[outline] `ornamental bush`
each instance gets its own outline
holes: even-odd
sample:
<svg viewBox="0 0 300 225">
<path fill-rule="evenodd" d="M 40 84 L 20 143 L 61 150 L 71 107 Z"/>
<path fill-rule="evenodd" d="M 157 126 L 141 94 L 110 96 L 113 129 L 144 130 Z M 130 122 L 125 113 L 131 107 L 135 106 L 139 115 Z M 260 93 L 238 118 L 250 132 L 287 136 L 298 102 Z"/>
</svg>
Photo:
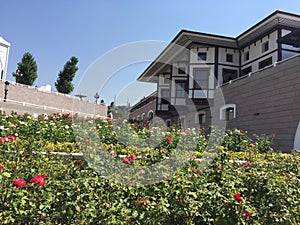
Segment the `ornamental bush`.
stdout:
<svg viewBox="0 0 300 225">
<path fill-rule="evenodd" d="M 4 141 L 0 143 L 0 224 L 162 224 L 166 225 L 181 224 L 300 224 L 300 156 L 295 154 L 283 154 L 270 151 L 272 137 L 266 136 L 251 139 L 244 136 L 246 132 L 235 130 L 229 131 L 220 146 L 210 146 L 209 152 L 205 150 L 208 145 L 208 138 L 205 131 L 198 132 L 192 129 L 178 130 L 173 128 L 152 130 L 146 127 L 131 130 L 130 126 L 125 125 L 134 135 L 128 144 L 118 137 L 111 121 L 96 120 L 97 132 L 101 145 L 91 135 L 87 137 L 78 135 L 75 142 L 74 131 L 65 126 L 73 127 L 71 115 L 52 115 L 34 118 L 27 115 L 1 115 L 1 135 Z M 147 180 L 150 170 L 141 166 L 157 164 L 171 158 L 184 152 L 182 162 L 171 174 L 164 176 L 162 167 L 154 175 L 162 178 L 158 182 L 135 186 L 135 182 Z M 65 147 L 77 151 L 81 150 L 88 162 L 51 154 L 39 154 L 39 152 L 61 151 Z M 124 177 L 120 177 L 116 174 L 110 174 L 111 170 L 117 168 Z M 101 166 L 102 171 L 97 171 L 95 165 Z M 146 138 L 153 135 L 151 142 Z M 57 138 L 52 132 L 57 133 Z"/>
</svg>

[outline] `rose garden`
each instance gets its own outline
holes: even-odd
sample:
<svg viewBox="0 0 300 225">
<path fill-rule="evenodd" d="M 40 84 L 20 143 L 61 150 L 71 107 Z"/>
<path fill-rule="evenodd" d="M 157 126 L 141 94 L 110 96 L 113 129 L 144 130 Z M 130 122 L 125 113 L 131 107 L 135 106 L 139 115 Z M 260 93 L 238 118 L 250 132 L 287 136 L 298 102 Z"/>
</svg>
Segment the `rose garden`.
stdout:
<svg viewBox="0 0 300 225">
<path fill-rule="evenodd" d="M 20 116 L 16 113 L 6 114 L 1 111 L 0 118 L 0 224 L 168 224 L 300 224 L 300 156 L 296 153 L 285 154 L 273 151 L 271 147 L 273 136 L 248 134 L 245 130 L 226 130 L 220 140 L 217 129 L 210 128 L 198 130 L 190 128 L 186 129 L 158 127 L 150 127 L 146 124 L 132 124 L 125 122 L 115 125 L 114 121 L 97 119 L 82 119 L 75 116 L 57 114 L 35 117 L 25 114 Z M 71 155 L 59 155 L 52 152 L 83 153 L 83 159 L 76 159 Z"/>
</svg>

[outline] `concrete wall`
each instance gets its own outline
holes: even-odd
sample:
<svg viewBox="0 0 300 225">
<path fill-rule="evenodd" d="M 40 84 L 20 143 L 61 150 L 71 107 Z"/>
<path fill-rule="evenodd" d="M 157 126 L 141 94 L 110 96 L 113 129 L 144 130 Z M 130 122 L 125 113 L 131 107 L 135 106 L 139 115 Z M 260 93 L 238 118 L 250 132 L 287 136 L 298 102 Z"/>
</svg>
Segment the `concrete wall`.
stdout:
<svg viewBox="0 0 300 225">
<path fill-rule="evenodd" d="M 48 113 L 56 112 L 65 113 L 78 113 L 83 115 L 92 116 L 90 115 L 107 116 L 107 108 L 105 105 L 95 104 L 95 102 L 90 102 L 73 97 L 65 95 L 60 94 L 55 92 L 50 92 L 42 91 L 38 89 L 33 87 L 10 83 L 7 95 L 7 100 L 8 101 L 4 102 L 4 82 L 0 82 L 0 99 L 1 97 L 0 106 L 1 108 L 8 113 L 11 111 L 15 111 L 19 113 L 27 112 L 31 114 L 35 113 L 40 114 L 45 112 Z"/>
<path fill-rule="evenodd" d="M 216 90 L 216 92 L 222 91 L 225 98 L 226 104 L 236 104 L 236 118 L 227 122 L 227 128 L 238 128 L 248 131 L 248 134 L 276 134 L 274 149 L 285 151 L 289 151 L 293 149 L 293 144 L 296 130 L 300 117 L 300 56 L 279 64 L 275 66 L 256 73 L 249 77 L 227 84 Z"/>
</svg>

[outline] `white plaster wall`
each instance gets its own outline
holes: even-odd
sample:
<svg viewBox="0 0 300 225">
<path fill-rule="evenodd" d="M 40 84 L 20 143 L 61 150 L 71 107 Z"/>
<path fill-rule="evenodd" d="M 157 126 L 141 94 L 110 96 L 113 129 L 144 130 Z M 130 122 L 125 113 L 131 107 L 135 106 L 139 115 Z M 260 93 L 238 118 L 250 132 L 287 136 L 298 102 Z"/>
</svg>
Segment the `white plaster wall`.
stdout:
<svg viewBox="0 0 300 225">
<path fill-rule="evenodd" d="M 277 49 L 277 31 L 273 31 L 268 37 L 268 35 L 257 41 L 249 46 L 245 47 L 242 52 L 242 66 L 243 66 L 248 62 L 253 60 L 259 57 L 263 54 L 266 54 L 272 51 Z M 262 52 L 262 45 L 267 41 L 269 41 L 269 50 L 263 53 Z M 252 71 L 254 71 L 258 69 L 258 62 L 256 61 L 244 67 L 245 68 L 251 65 L 252 65 Z M 245 61 L 244 60 L 244 53 L 246 52 L 249 51 L 249 60 Z M 272 54 L 273 62 L 277 61 L 277 54 Z M 264 59 L 259 59 L 259 61 L 262 61 Z M 267 58 L 270 56 L 266 57 Z"/>
<path fill-rule="evenodd" d="M 0 78 L 0 80 L 7 80 L 6 79 L 6 75 L 7 69 L 8 59 L 10 44 L 5 41 L 5 40 L 0 37 L 0 75 L 0 77 L 2 72 L 3 70 L 3 75 L 2 79 Z"/>
<path fill-rule="evenodd" d="M 190 63 L 204 63 L 202 64 L 209 63 L 214 63 L 215 54 L 215 48 L 212 47 L 206 48 L 207 47 L 203 48 L 200 47 L 196 48 L 192 48 L 190 52 Z M 198 60 L 198 52 L 206 52 L 207 54 L 207 59 L 206 61 Z"/>
<path fill-rule="evenodd" d="M 239 52 L 238 50 L 222 48 L 219 48 L 219 63 L 224 64 L 233 65 L 238 66 L 239 64 Z M 226 54 L 232 54 L 233 56 L 233 62 L 227 62 L 226 59 Z"/>
</svg>

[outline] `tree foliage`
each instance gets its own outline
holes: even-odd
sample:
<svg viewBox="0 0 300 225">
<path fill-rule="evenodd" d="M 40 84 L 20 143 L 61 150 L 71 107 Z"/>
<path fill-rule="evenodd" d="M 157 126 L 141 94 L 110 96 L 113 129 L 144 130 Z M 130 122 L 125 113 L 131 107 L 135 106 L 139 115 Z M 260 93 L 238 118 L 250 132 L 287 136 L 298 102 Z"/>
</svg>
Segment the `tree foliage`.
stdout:
<svg viewBox="0 0 300 225">
<path fill-rule="evenodd" d="M 33 85 L 37 77 L 38 77 L 37 72 L 38 67 L 34 58 L 29 52 L 26 52 L 23 56 L 21 62 L 20 61 L 17 65 L 18 67 L 16 71 L 12 74 L 15 78 L 17 83 L 28 85 Z"/>
<path fill-rule="evenodd" d="M 72 92 L 74 88 L 72 82 L 78 69 L 78 67 L 76 66 L 78 62 L 78 60 L 75 56 L 71 57 L 69 61 L 68 60 L 64 66 L 63 70 L 59 72 L 57 80 L 55 83 L 55 86 L 58 92 L 66 94 L 68 94 Z"/>
</svg>

